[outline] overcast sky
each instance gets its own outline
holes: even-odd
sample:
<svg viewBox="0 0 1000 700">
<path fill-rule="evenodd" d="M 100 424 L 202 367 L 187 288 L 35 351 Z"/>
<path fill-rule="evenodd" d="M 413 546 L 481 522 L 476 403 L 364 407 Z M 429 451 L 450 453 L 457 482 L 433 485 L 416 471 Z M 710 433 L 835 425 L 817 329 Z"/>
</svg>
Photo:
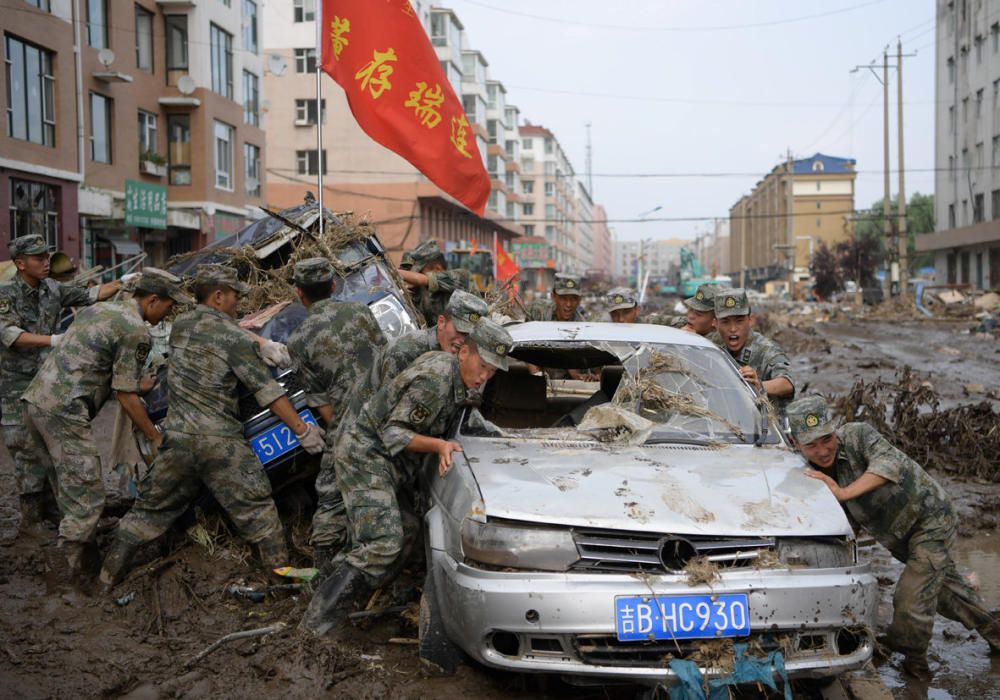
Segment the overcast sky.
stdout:
<svg viewBox="0 0 1000 700">
<path fill-rule="evenodd" d="M 935 3 L 931 0 L 596 0 L 441 0 L 440 4 L 454 9 L 464 24 L 471 47 L 485 53 L 492 78 L 505 83 L 509 103 L 519 106 L 523 118 L 553 129 L 582 180 L 585 171 L 586 123 L 591 122 L 594 199 L 606 206 L 610 219 L 632 219 L 660 205 L 662 209 L 649 217 L 679 219 L 727 217 L 729 207 L 791 150 L 795 158 L 820 153 L 858 159 L 856 207 L 866 207 L 882 196 L 882 86 L 868 70 L 850 71 L 877 58 L 881 74 L 882 50 L 902 36 L 904 53 L 919 53 L 904 60 L 904 117 L 906 141 L 907 192 L 933 193 L 934 57 Z M 613 223 L 620 239 L 692 237 L 709 224 L 690 220 Z M 896 76 L 892 70 L 890 95 L 892 188 L 896 192 Z M 717 174 L 711 177 L 613 177 L 609 174 Z"/>
</svg>

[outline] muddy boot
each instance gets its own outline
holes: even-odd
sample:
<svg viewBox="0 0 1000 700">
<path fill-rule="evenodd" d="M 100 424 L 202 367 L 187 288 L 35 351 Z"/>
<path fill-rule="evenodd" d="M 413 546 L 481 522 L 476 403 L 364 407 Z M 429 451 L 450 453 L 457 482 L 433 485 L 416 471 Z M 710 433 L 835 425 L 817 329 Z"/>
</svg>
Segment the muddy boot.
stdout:
<svg viewBox="0 0 1000 700">
<path fill-rule="evenodd" d="M 43 492 L 36 493 L 22 494 L 19 498 L 21 521 L 19 531 L 24 532 L 31 530 L 37 530 L 42 523 L 44 514 L 44 504 L 45 496 Z"/>
<path fill-rule="evenodd" d="M 976 629 L 979 633 L 988 643 L 991 655 L 1000 655 L 1000 611 L 992 611 L 993 621 Z"/>
<path fill-rule="evenodd" d="M 59 594 L 69 592 L 77 588 L 80 580 L 80 573 L 83 556 L 84 543 L 60 540 L 55 547 L 50 547 L 45 550 L 46 578 L 47 594 Z"/>
<path fill-rule="evenodd" d="M 274 577 L 273 569 L 287 565 L 289 564 L 289 556 L 283 532 L 279 531 L 257 542 L 258 553 L 265 573 Z"/>
<path fill-rule="evenodd" d="M 933 680 L 934 673 L 929 666 L 926 653 L 914 652 L 909 652 L 905 658 L 902 667 L 904 673 L 915 679 L 928 682 Z"/>
<path fill-rule="evenodd" d="M 334 564 L 333 565 L 334 558 L 341 548 L 336 545 L 314 545 L 314 566 L 318 571 L 317 580 L 322 581 L 329 577 L 333 570 Z"/>
<path fill-rule="evenodd" d="M 356 602 L 368 596 L 374 588 L 374 583 L 364 572 L 342 561 L 334 570 L 332 574 L 321 583 L 315 592 L 301 623 L 301 627 L 317 636 L 323 636 L 333 627 L 347 616 Z"/>
<path fill-rule="evenodd" d="M 139 544 L 118 535 L 114 540 L 103 562 L 99 576 L 99 594 L 103 596 L 108 594 L 118 583 L 122 581 L 130 569 L 132 560 Z"/>
</svg>

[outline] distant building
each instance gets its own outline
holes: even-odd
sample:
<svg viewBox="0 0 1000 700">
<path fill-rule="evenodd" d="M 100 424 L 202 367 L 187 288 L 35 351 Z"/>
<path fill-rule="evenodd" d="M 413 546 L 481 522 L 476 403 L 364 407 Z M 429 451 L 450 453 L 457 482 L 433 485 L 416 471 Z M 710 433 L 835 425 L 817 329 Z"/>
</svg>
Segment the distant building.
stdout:
<svg viewBox="0 0 1000 700">
<path fill-rule="evenodd" d="M 734 283 L 761 289 L 770 280 L 787 279 L 789 266 L 793 268 L 796 280 L 808 280 L 811 255 L 822 241 L 829 245 L 852 238 L 856 171 L 854 159 L 833 157 L 818 153 L 811 157 L 792 161 L 791 174 L 787 162 L 776 165 L 754 188 L 751 193 L 740 198 L 730 209 L 729 269 L 719 271 L 733 277 Z M 791 186 L 791 227 L 789 227 L 789 186 Z"/>
<path fill-rule="evenodd" d="M 99 264 L 106 268 L 144 249 L 149 264 L 162 264 L 169 256 L 199 248 L 261 216 L 257 206 L 264 203 L 265 140 L 260 125 L 263 66 L 259 50 L 259 4 L 253 0 L 168 2 L 149 0 L 107 0 L 89 3 L 37 0 L 6 7 L 2 33 L 5 70 L 0 73 L 0 94 L 6 97 L 5 129 L 0 130 L 0 208 L 10 213 L 0 228 L 0 258 L 6 258 L 8 238 L 39 232 L 56 249 L 87 266 Z M 126 212 L 126 179 L 147 186 L 131 203 L 145 208 L 166 199 L 165 228 L 127 225 Z M 82 9 L 79 34 L 73 30 L 72 4 Z M 74 52 L 77 35 L 80 42 L 78 64 Z"/>
<path fill-rule="evenodd" d="M 693 242 L 693 249 L 707 274 L 711 276 L 725 275 L 731 270 L 730 255 L 730 221 L 726 219 L 719 219 L 714 222 L 709 229 L 698 235 Z"/>
<path fill-rule="evenodd" d="M 980 288 L 1000 287 L 1000 116 L 1000 19 L 996 15 L 994 3 L 970 2 L 966 0 L 937 0 L 935 88 L 936 92 L 935 147 L 935 233 L 916 237 L 916 251 L 934 253 L 937 282 L 968 283 Z"/>
<path fill-rule="evenodd" d="M 608 226 L 606 209 L 601 205 L 596 203 L 593 208 L 593 255 L 589 270 L 611 278 L 614 274 L 614 248 L 613 229 Z"/>
<path fill-rule="evenodd" d="M 644 276 L 648 272 L 650 281 L 667 281 L 674 275 L 680 262 L 680 249 L 691 244 L 690 240 L 675 238 L 673 239 L 637 241 L 615 241 L 614 246 L 614 273 L 616 280 L 629 286 L 636 287 L 642 282 L 636 278 L 641 268 Z"/>
</svg>

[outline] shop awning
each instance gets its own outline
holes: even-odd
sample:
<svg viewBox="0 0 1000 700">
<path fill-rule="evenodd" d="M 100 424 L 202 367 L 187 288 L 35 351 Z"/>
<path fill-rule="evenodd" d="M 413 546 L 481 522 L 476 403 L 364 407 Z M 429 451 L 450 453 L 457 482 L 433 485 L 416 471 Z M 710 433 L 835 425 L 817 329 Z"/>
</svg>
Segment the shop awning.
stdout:
<svg viewBox="0 0 1000 700">
<path fill-rule="evenodd" d="M 130 257 L 141 254 L 142 250 L 139 244 L 130 240 L 112 239 L 107 240 L 113 247 L 117 256 L 122 257 Z"/>
</svg>

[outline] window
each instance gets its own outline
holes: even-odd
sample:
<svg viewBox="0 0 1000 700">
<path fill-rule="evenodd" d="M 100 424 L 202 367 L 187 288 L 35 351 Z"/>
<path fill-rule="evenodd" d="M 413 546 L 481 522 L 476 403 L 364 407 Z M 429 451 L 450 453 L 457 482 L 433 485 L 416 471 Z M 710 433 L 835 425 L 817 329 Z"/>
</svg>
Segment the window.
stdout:
<svg viewBox="0 0 1000 700">
<path fill-rule="evenodd" d="M 296 151 L 297 167 L 297 171 L 299 175 L 318 175 L 317 150 L 302 150 Z M 322 153 L 322 164 L 323 172 L 325 175 L 327 171 L 326 154 L 325 148 Z"/>
<path fill-rule="evenodd" d="M 254 144 L 244 143 L 244 156 L 245 184 L 246 194 L 250 196 L 259 197 L 261 192 L 260 183 L 260 148 Z"/>
<path fill-rule="evenodd" d="M 812 170 L 815 172 L 822 172 L 824 169 L 824 165 L 822 161 L 817 161 L 812 162 Z"/>
<path fill-rule="evenodd" d="M 956 228 L 956 215 L 955 206 L 953 203 L 948 205 L 948 212 L 949 228 Z"/>
<path fill-rule="evenodd" d="M 994 221 L 1000 219 L 1000 189 L 991 191 L 991 216 Z"/>
<path fill-rule="evenodd" d="M 228 33 L 213 23 L 210 28 L 211 64 L 212 90 L 232 100 L 233 94 L 233 76 L 232 35 Z"/>
<path fill-rule="evenodd" d="M 52 250 L 58 248 L 58 212 L 55 188 L 46 184 L 10 178 L 9 228 L 11 240 L 27 235 L 34 234 L 41 235 Z"/>
<path fill-rule="evenodd" d="M 969 105 L 969 98 L 962 98 L 962 119 L 963 123 L 968 123 Z"/>
<path fill-rule="evenodd" d="M 956 129 L 956 125 L 955 110 L 954 106 L 949 106 L 948 110 L 949 116 L 949 129 L 951 133 L 955 133 Z"/>
<path fill-rule="evenodd" d="M 521 163 L 522 167 L 522 170 L 529 173 L 534 171 L 535 167 L 535 163 L 534 159 L 530 158 L 523 158 Z"/>
<path fill-rule="evenodd" d="M 534 180 L 526 180 L 522 182 L 523 192 L 527 194 L 532 194 L 534 190 Z"/>
<path fill-rule="evenodd" d="M 553 153 L 553 139 L 547 136 L 544 140 L 544 151 L 547 155 Z"/>
<path fill-rule="evenodd" d="M 534 215 L 534 203 L 523 203 L 522 208 L 523 214 L 526 216 L 530 216 Z"/>
<path fill-rule="evenodd" d="M 220 189 L 233 190 L 232 174 L 233 170 L 233 127 L 217 121 L 214 124 L 215 156 L 215 186 Z"/>
<path fill-rule="evenodd" d="M 254 73 L 243 70 L 243 90 L 244 122 L 253 126 L 260 126 L 259 101 L 259 83 L 258 78 Z"/>
<path fill-rule="evenodd" d="M 547 175 L 556 175 L 555 168 L 555 163 L 550 161 L 544 163 L 544 173 Z"/>
<path fill-rule="evenodd" d="M 524 138 L 526 139 L 522 139 L 522 148 L 526 150 L 531 150 L 533 147 L 533 139 L 529 138 Z"/>
<path fill-rule="evenodd" d="M 1000 23 L 994 23 L 991 27 L 991 32 L 992 50 L 994 54 L 1000 52 Z"/>
<path fill-rule="evenodd" d="M 984 221 L 984 194 L 980 193 L 974 195 L 973 206 L 973 223 L 980 223 Z"/>
<path fill-rule="evenodd" d="M 303 74 L 316 72 L 316 57 L 315 48 L 297 48 L 295 52 L 296 73 Z"/>
<path fill-rule="evenodd" d="M 27 3 L 43 11 L 47 12 L 51 12 L 50 5 L 50 0 L 26 0 Z"/>
<path fill-rule="evenodd" d="M 295 99 L 295 111 L 296 115 L 295 124 L 301 126 L 315 125 L 317 120 L 316 103 L 316 99 Z M 325 117 L 326 113 L 325 108 L 325 98 L 321 102 L 321 113 L 320 118 L 322 123 L 326 123 Z"/>
<path fill-rule="evenodd" d="M 948 82 L 950 83 L 954 83 L 955 77 L 955 62 L 953 57 L 949 57 L 947 60 Z"/>
<path fill-rule="evenodd" d="M 955 179 L 955 160 L 954 156 L 950 155 L 949 155 L 948 160 L 949 176 L 951 180 Z"/>
<path fill-rule="evenodd" d="M 984 41 L 982 36 L 976 36 L 975 39 L 975 47 L 976 61 L 977 65 L 981 65 L 982 61 L 983 53 L 983 45 Z"/>
<path fill-rule="evenodd" d="M 190 123 L 189 115 L 181 114 L 168 116 L 168 154 L 170 185 L 182 186 L 191 184 L 191 146 Z"/>
<path fill-rule="evenodd" d="M 555 229 L 554 225 L 545 225 L 545 238 L 552 240 L 555 236 Z"/>
<path fill-rule="evenodd" d="M 89 46 L 100 49 L 108 47 L 107 4 L 107 0 L 87 0 L 87 40 Z"/>
<path fill-rule="evenodd" d="M 231 0 L 220 0 L 223 5 L 228 8 L 229 7 L 231 7 Z"/>
<path fill-rule="evenodd" d="M 554 196 L 555 192 L 555 187 L 553 182 L 544 182 L 544 192 L 545 196 L 549 197 Z"/>
<path fill-rule="evenodd" d="M 315 20 L 315 0 L 293 0 L 294 22 L 300 23 L 303 22 L 311 22 Z"/>
<path fill-rule="evenodd" d="M 551 220 L 556 219 L 556 210 L 554 204 L 545 204 L 545 215 L 546 219 Z"/>
<path fill-rule="evenodd" d="M 167 85 L 175 86 L 180 78 L 188 73 L 188 44 L 187 17 L 183 15 L 165 15 L 166 37 L 166 53 Z"/>
<path fill-rule="evenodd" d="M 816 209 L 821 209 L 821 202 L 817 201 L 816 204 Z"/>
<path fill-rule="evenodd" d="M 980 142 L 975 145 L 975 168 L 981 170 L 985 164 L 984 159 L 984 146 L 983 142 Z"/>
<path fill-rule="evenodd" d="M 153 13 L 136 4 L 135 9 L 136 60 L 136 67 L 141 70 L 152 72 L 153 68 Z"/>
<path fill-rule="evenodd" d="M 982 114 L 982 109 L 984 93 L 984 89 L 979 89 L 976 93 L 976 119 L 981 118 Z"/>
<path fill-rule="evenodd" d="M 7 133 L 10 137 L 47 146 L 55 146 L 55 114 L 53 60 L 51 53 L 7 35 L 5 41 L 5 53 L 7 96 Z"/>
<path fill-rule="evenodd" d="M 158 153 L 157 129 L 157 115 L 140 110 L 138 112 L 138 134 L 139 154 L 140 160 L 143 160 L 145 155 L 149 153 Z"/>
<path fill-rule="evenodd" d="M 969 157 L 969 152 L 967 148 L 963 148 L 961 152 L 961 168 L 966 171 L 970 170 L 971 165 Z"/>
<path fill-rule="evenodd" d="M 523 226 L 524 232 L 524 236 L 529 237 L 535 235 L 535 226 L 532 224 L 526 224 Z"/>
<path fill-rule="evenodd" d="M 91 120 L 90 141 L 91 159 L 96 162 L 111 163 L 112 159 L 111 125 L 113 105 L 112 99 L 96 93 L 90 93 Z"/>
<path fill-rule="evenodd" d="M 252 0 L 243 0 L 243 17 L 242 21 L 243 31 L 243 49 L 255 55 L 258 51 L 258 23 L 257 4 Z"/>
</svg>

